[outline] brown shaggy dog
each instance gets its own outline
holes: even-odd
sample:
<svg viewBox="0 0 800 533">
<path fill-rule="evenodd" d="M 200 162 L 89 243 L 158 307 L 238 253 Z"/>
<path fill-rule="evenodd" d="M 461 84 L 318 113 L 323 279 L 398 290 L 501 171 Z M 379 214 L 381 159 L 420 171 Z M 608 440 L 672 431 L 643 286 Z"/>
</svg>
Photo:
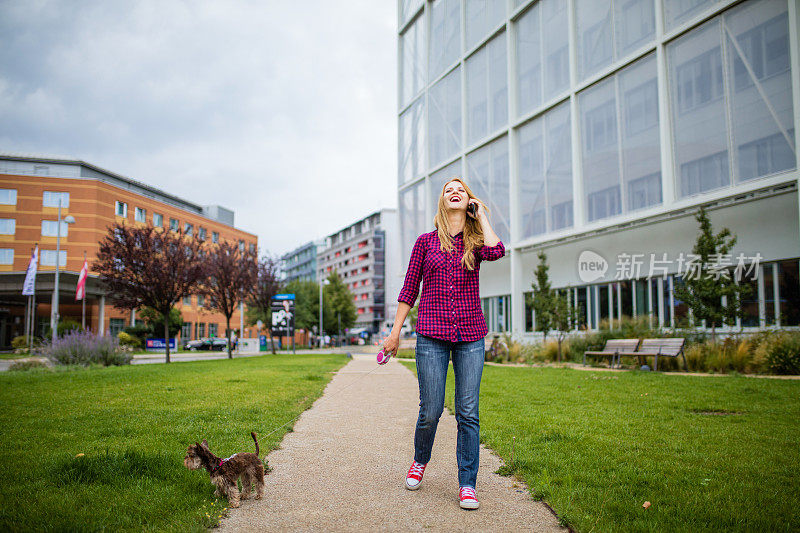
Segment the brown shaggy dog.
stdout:
<svg viewBox="0 0 800 533">
<path fill-rule="evenodd" d="M 217 488 L 215 492 L 217 496 L 224 495 L 229 501 L 231 507 L 239 507 L 240 499 L 247 499 L 251 492 L 251 484 L 255 482 L 256 490 L 256 499 L 261 499 L 264 491 L 264 477 L 265 473 L 263 464 L 259 457 L 259 446 L 255 432 L 250 432 L 255 444 L 255 453 L 237 453 L 225 459 L 221 459 L 211 452 L 205 439 L 200 443 L 196 443 L 188 447 L 184 463 L 186 468 L 192 470 L 204 468 L 209 472 L 211 481 Z M 242 489 L 241 496 L 236 482 L 240 477 L 242 482 Z"/>
</svg>

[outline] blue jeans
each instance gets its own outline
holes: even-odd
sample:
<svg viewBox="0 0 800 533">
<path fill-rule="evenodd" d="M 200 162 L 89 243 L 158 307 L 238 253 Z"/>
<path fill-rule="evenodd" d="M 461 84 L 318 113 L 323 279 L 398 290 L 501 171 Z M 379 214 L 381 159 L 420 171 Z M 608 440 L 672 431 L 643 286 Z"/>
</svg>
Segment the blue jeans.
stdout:
<svg viewBox="0 0 800 533">
<path fill-rule="evenodd" d="M 414 437 L 415 461 L 424 465 L 429 462 L 438 423 L 444 407 L 445 385 L 450 357 L 452 357 L 455 380 L 455 413 L 457 424 L 457 445 L 456 454 L 458 469 L 459 485 L 475 488 L 479 462 L 479 391 L 484 359 L 484 340 L 451 342 L 424 336 L 418 334 L 416 344 L 416 361 L 420 395 L 420 409 Z"/>
</svg>

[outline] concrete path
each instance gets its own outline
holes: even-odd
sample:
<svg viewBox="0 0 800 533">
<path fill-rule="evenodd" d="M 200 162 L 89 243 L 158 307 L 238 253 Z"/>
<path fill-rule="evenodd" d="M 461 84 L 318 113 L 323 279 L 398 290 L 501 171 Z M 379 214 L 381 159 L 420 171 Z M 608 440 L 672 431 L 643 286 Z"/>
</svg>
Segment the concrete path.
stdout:
<svg viewBox="0 0 800 533">
<path fill-rule="evenodd" d="M 413 437 L 419 398 L 417 380 L 409 370 L 394 360 L 383 367 L 377 367 L 373 356 L 355 355 L 353 360 L 335 375 L 322 397 L 295 423 L 294 430 L 286 435 L 279 449 L 269 454 L 268 461 L 273 470 L 266 478 L 266 491 L 264 500 L 246 500 L 221 523 L 222 531 L 374 531 L 379 530 L 412 531 L 562 531 L 555 517 L 542 503 L 534 501 L 523 484 L 493 473 L 502 465 L 499 458 L 482 447 L 477 492 L 482 507 L 476 511 L 463 511 L 458 506 L 458 487 L 455 454 L 456 420 L 446 409 L 439 424 L 431 461 L 426 470 L 422 487 L 417 491 L 407 491 L 402 483 L 413 456 Z"/>
</svg>

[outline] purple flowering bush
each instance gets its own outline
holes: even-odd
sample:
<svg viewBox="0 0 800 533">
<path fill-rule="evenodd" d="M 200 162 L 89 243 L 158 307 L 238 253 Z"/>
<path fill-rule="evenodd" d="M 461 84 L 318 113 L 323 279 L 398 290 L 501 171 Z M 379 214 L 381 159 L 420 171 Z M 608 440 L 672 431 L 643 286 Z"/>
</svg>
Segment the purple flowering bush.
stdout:
<svg viewBox="0 0 800 533">
<path fill-rule="evenodd" d="M 111 336 L 100 336 L 88 331 L 71 330 L 55 340 L 42 346 L 39 350 L 39 354 L 60 365 L 82 365 L 99 364 L 105 366 L 130 364 L 133 355 L 122 350 L 118 339 Z"/>
</svg>

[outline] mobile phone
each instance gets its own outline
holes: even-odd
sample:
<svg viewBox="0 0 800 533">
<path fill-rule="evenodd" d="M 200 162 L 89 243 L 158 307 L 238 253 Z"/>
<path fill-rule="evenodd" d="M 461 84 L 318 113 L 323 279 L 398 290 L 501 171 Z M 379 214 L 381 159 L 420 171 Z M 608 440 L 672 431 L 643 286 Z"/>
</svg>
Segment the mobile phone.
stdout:
<svg viewBox="0 0 800 533">
<path fill-rule="evenodd" d="M 470 203 L 468 206 L 467 211 L 471 216 L 475 217 L 476 215 L 477 208 L 477 204 L 475 203 Z"/>
</svg>

